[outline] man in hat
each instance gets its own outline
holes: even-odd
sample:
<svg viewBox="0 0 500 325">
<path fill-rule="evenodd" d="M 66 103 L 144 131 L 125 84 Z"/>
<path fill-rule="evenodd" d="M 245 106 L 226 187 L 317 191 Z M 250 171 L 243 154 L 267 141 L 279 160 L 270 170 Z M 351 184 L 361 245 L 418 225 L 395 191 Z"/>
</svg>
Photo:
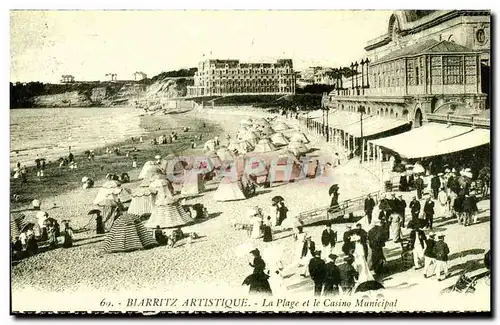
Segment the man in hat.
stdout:
<svg viewBox="0 0 500 325">
<path fill-rule="evenodd" d="M 417 192 L 417 198 L 420 200 L 422 198 L 422 194 L 424 187 L 424 182 L 422 176 L 423 175 L 419 175 L 417 179 L 415 181 L 415 185 Z"/>
<path fill-rule="evenodd" d="M 326 273 L 326 269 L 325 262 L 321 258 L 321 251 L 315 251 L 312 258 L 309 263 L 308 267 L 311 278 L 314 282 L 314 296 L 321 296 L 322 289 L 325 278 Z"/>
<path fill-rule="evenodd" d="M 426 240 L 425 245 L 426 246 L 424 252 L 424 277 L 427 278 L 429 273 L 428 271 L 429 271 L 432 265 L 433 268 L 431 272 L 430 271 L 431 276 L 433 275 L 436 267 L 435 250 L 434 252 L 435 242 L 435 232 L 434 234 L 433 232 L 429 234 L 429 238 Z"/>
<path fill-rule="evenodd" d="M 388 239 L 388 234 L 386 230 L 382 226 L 380 221 L 376 220 L 375 226 L 368 231 L 368 244 L 372 251 L 371 258 L 371 266 L 375 272 L 375 273 L 380 274 L 383 270 L 383 265 L 385 261 L 385 257 L 383 252 L 383 248 L 385 245 L 385 243 Z"/>
<path fill-rule="evenodd" d="M 359 275 L 355 268 L 353 267 L 354 257 L 351 255 L 349 255 L 344 258 L 344 263 L 338 267 L 339 271 L 340 279 L 340 285 L 343 294 L 350 294 L 355 285 L 356 280 Z"/>
<path fill-rule="evenodd" d="M 302 248 L 301 256 L 301 260 L 300 264 L 303 265 L 300 275 L 304 277 L 308 276 L 308 267 L 310 260 L 314 255 L 315 249 L 315 244 L 312 240 L 310 234 L 306 234 L 304 242 Z"/>
<path fill-rule="evenodd" d="M 338 295 L 338 287 L 340 284 L 340 272 L 338 268 L 335 263 L 338 257 L 337 255 L 333 254 L 328 254 L 328 260 L 325 266 L 325 272 L 324 289 L 323 293 L 325 296 L 334 295 Z"/>
<path fill-rule="evenodd" d="M 403 195 L 399 195 L 398 201 L 397 204 L 397 209 L 398 207 L 397 213 L 400 215 L 401 219 L 401 223 L 402 227 L 405 227 L 405 213 L 407 205 L 406 201 L 404 200 Z"/>
<path fill-rule="evenodd" d="M 444 241 L 445 234 L 439 234 L 438 237 L 438 241 L 435 243 L 434 250 L 436 262 L 436 275 L 439 282 L 447 278 L 449 274 L 447 262 L 448 262 L 449 251 L 449 247 Z M 440 277 L 443 272 L 444 277 Z"/>
<path fill-rule="evenodd" d="M 410 233 L 410 246 L 413 251 L 414 264 L 415 270 L 422 268 L 420 260 L 424 260 L 424 253 L 426 237 L 424 232 L 420 228 L 417 223 Z"/>
<path fill-rule="evenodd" d="M 426 202 L 425 202 L 423 211 L 425 215 L 425 219 L 427 224 L 427 227 L 432 230 L 433 221 L 434 215 L 434 202 L 432 201 L 432 197 L 429 195 L 427 198 Z"/>
<path fill-rule="evenodd" d="M 366 215 L 368 220 L 368 224 L 371 224 L 372 217 L 372 213 L 374 208 L 376 204 L 374 200 L 371 196 L 372 195 L 368 194 L 364 202 L 364 209 L 365 215 Z"/>
<path fill-rule="evenodd" d="M 325 254 L 326 255 L 330 254 L 335 246 L 337 239 L 337 234 L 333 229 L 332 231 L 331 222 L 327 222 L 325 226 L 325 228 L 322 233 L 321 240 Z"/>
<path fill-rule="evenodd" d="M 346 255 L 349 254 L 352 249 L 354 249 L 354 243 L 351 243 L 350 238 L 354 233 L 352 226 L 348 225 L 346 225 L 346 230 L 343 235 L 343 243 L 342 250 Z"/>
<path fill-rule="evenodd" d="M 420 202 L 417 200 L 415 196 L 413 196 L 413 198 L 409 205 L 412 217 L 412 220 L 414 220 L 418 219 L 419 213 L 420 215 L 421 206 Z"/>
<path fill-rule="evenodd" d="M 435 199 L 437 199 L 439 189 L 441 186 L 441 184 L 440 179 L 438 175 L 433 175 L 431 179 L 431 187 L 434 200 Z"/>
</svg>

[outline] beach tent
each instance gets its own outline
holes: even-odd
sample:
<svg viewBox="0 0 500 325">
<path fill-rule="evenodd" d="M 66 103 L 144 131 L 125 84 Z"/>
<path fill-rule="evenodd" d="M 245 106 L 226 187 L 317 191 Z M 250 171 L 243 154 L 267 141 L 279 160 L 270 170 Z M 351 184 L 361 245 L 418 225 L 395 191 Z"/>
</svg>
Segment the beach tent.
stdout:
<svg viewBox="0 0 500 325">
<path fill-rule="evenodd" d="M 296 141 L 300 141 L 305 144 L 309 143 L 309 141 L 305 134 L 300 132 L 294 132 L 290 137 L 290 142 Z"/>
<path fill-rule="evenodd" d="M 253 120 L 250 118 L 245 118 L 241 120 L 240 123 L 241 126 L 251 126 L 253 124 Z"/>
<path fill-rule="evenodd" d="M 148 248 L 156 245 L 156 242 L 151 233 L 147 231 L 143 224 L 138 217 L 129 214 L 125 214 L 118 217 L 113 224 L 109 233 L 107 234 L 102 246 L 102 250 L 106 253 L 125 252 L 133 251 Z"/>
<path fill-rule="evenodd" d="M 297 180 L 305 177 L 300 161 L 292 154 L 279 155 L 278 159 L 274 159 L 270 164 L 268 178 L 270 183 L 284 182 L 288 182 L 292 180 Z"/>
<path fill-rule="evenodd" d="M 277 122 L 277 123 L 273 125 L 273 129 L 278 132 L 288 130 L 291 128 L 285 123 L 283 122 Z"/>
<path fill-rule="evenodd" d="M 230 161 L 234 160 L 234 155 L 227 147 L 223 146 L 218 150 L 217 151 L 217 155 L 220 159 L 222 161 Z"/>
<path fill-rule="evenodd" d="M 217 169 L 221 167 L 222 165 L 221 159 L 220 158 L 215 151 L 208 151 L 205 156 L 209 159 L 214 168 Z"/>
<path fill-rule="evenodd" d="M 225 176 L 220 183 L 217 189 L 214 193 L 214 201 L 228 201 L 241 200 L 246 199 L 244 192 L 243 185 L 240 178 L 236 180 L 234 177 L 229 176 Z"/>
<path fill-rule="evenodd" d="M 211 140 L 206 141 L 204 145 L 204 151 L 215 151 L 216 147 L 216 143 L 215 140 L 211 139 Z"/>
<path fill-rule="evenodd" d="M 238 144 L 242 151 L 246 153 L 251 151 L 254 150 L 254 146 L 249 142 L 245 140 L 240 140 L 238 143 Z"/>
<path fill-rule="evenodd" d="M 228 150 L 230 150 L 232 152 L 236 151 L 239 154 L 244 154 L 253 150 L 254 148 L 248 141 L 244 140 L 236 141 L 238 140 L 231 140 L 231 142 L 229 146 L 228 145 Z"/>
<path fill-rule="evenodd" d="M 156 206 L 157 205 L 167 199 L 173 198 L 175 194 L 175 191 L 172 184 L 169 180 L 165 179 L 157 179 L 150 183 L 149 188 L 149 189 L 154 196 L 154 201 Z"/>
<path fill-rule="evenodd" d="M 301 141 L 295 140 L 290 140 L 292 141 L 288 144 L 287 149 L 292 152 L 296 156 L 304 154 L 308 152 L 309 152 L 309 148 Z"/>
<path fill-rule="evenodd" d="M 288 141 L 283 134 L 284 133 L 274 133 L 270 138 L 273 144 L 277 146 L 283 146 L 288 145 L 289 142 Z"/>
<path fill-rule="evenodd" d="M 153 182 L 143 181 L 140 186 L 132 191 L 132 199 L 128 209 L 128 213 L 139 216 L 146 214 L 150 214 L 154 205 L 153 193 L 148 186 Z"/>
<path fill-rule="evenodd" d="M 109 180 L 104 183 L 99 190 L 92 204 L 97 204 L 102 201 L 106 199 L 110 196 L 113 196 L 114 199 L 119 198 L 121 202 L 129 202 L 132 198 L 128 189 L 121 188 L 120 182 L 112 180 Z"/>
<path fill-rule="evenodd" d="M 255 131 L 248 131 L 242 135 L 240 140 L 244 140 L 249 142 L 252 146 L 255 146 L 258 142 L 260 138 Z"/>
<path fill-rule="evenodd" d="M 253 152 L 258 153 L 262 153 L 269 152 L 277 150 L 277 149 L 274 145 L 269 139 L 270 138 L 262 138 L 255 147 L 253 151 Z"/>
<path fill-rule="evenodd" d="M 164 201 L 160 204 L 155 206 L 151 215 L 149 219 L 146 222 L 144 227 L 154 229 L 158 226 L 161 228 L 170 228 L 182 226 L 186 224 L 190 223 L 194 221 L 188 212 L 179 204 L 177 200 L 170 199 Z"/>
<path fill-rule="evenodd" d="M 185 170 L 184 177 L 184 183 L 180 194 L 187 195 L 195 195 L 203 192 L 204 190 L 203 174 L 198 171 L 200 170 L 195 169 Z"/>
<path fill-rule="evenodd" d="M 11 240 L 12 240 L 20 235 L 21 231 L 26 223 L 25 217 L 23 215 L 19 216 L 15 216 L 11 215 L 10 224 L 10 228 Z"/>
<path fill-rule="evenodd" d="M 267 136 L 269 136 L 275 133 L 275 131 L 271 127 L 267 125 L 267 126 L 262 127 L 259 131 L 262 135 Z"/>
<path fill-rule="evenodd" d="M 233 139 L 231 139 L 227 148 L 230 151 L 234 153 L 234 152 L 239 153 L 243 153 L 240 151 L 241 149 L 237 140 Z"/>
<path fill-rule="evenodd" d="M 156 175 L 160 175 L 164 173 L 163 172 L 159 165 L 155 164 L 155 162 L 151 161 L 147 161 L 144 165 L 138 177 L 139 180 L 144 179 L 150 178 Z"/>
</svg>

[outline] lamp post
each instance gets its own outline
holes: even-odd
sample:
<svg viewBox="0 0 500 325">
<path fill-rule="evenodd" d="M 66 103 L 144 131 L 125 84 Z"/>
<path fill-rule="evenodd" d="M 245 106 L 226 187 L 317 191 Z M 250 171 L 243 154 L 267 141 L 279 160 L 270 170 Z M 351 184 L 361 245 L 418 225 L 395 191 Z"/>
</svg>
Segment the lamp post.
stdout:
<svg viewBox="0 0 500 325">
<path fill-rule="evenodd" d="M 363 161 L 363 154 L 364 150 L 363 137 L 363 116 L 365 113 L 365 108 L 364 106 L 360 106 L 358 107 L 358 111 L 360 114 L 360 155 L 360 162 L 362 165 Z"/>
<path fill-rule="evenodd" d="M 357 60 L 354 64 L 354 73 L 356 84 L 355 89 L 356 87 L 356 94 L 359 95 L 359 88 L 357 75 L 358 73 L 358 65 Z"/>
<path fill-rule="evenodd" d="M 329 115 L 328 117 L 329 107 L 327 106 L 325 106 L 324 109 L 326 113 L 326 140 L 328 144 L 329 141 Z"/>
<path fill-rule="evenodd" d="M 354 63 L 351 63 L 350 67 L 351 69 L 351 88 L 353 91 L 354 94 Z"/>
</svg>

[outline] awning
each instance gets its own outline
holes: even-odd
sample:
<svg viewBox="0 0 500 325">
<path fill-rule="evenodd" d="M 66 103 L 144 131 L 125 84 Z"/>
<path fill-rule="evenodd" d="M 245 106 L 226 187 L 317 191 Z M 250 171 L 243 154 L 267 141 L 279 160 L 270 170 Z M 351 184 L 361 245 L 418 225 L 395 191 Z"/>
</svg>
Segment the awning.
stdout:
<svg viewBox="0 0 500 325">
<path fill-rule="evenodd" d="M 404 133 L 389 137 L 368 141 L 374 144 L 391 150 L 397 153 L 404 158 L 420 158 L 433 156 L 460 151 L 479 146 L 484 144 L 489 143 L 489 130 L 473 130 L 467 127 L 434 123 L 428 123 L 421 127 Z"/>
<path fill-rule="evenodd" d="M 399 127 L 409 123 L 408 121 L 402 120 L 391 119 L 379 117 L 373 117 L 369 119 L 363 119 L 363 136 L 366 137 L 391 130 Z M 347 133 L 355 137 L 361 137 L 361 124 L 359 121 L 356 123 L 348 126 L 342 129 Z"/>
<path fill-rule="evenodd" d="M 329 124 L 332 128 L 344 130 L 346 128 L 352 125 L 360 122 L 360 115 L 355 113 L 344 111 L 339 111 L 334 114 L 331 115 L 329 120 Z M 363 121 L 373 118 L 371 116 L 367 115 L 363 115 Z"/>
</svg>

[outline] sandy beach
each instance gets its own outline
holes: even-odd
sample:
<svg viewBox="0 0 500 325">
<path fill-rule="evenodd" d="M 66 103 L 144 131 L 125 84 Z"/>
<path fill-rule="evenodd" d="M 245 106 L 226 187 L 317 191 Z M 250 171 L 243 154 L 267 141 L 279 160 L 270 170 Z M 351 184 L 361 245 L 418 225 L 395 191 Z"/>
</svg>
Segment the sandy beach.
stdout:
<svg viewBox="0 0 500 325">
<path fill-rule="evenodd" d="M 13 308 L 24 306 L 23 301 L 29 294 L 42 293 L 82 293 L 97 292 L 118 294 L 125 291 L 166 293 L 179 292 L 189 292 L 190 288 L 198 292 L 205 290 L 232 293 L 243 290 L 241 283 L 251 270 L 246 259 L 236 256 L 235 248 L 243 244 L 253 245 L 265 252 L 280 251 L 291 275 L 286 281 L 289 294 L 312 296 L 312 280 L 299 278 L 293 267 L 293 253 L 296 245 L 289 231 L 276 233 L 273 241 L 269 243 L 250 239 L 246 231 L 238 231 L 231 227 L 231 219 L 244 217 L 247 210 L 256 205 L 268 212 L 272 196 L 283 195 L 291 217 L 308 209 L 323 207 L 329 205 L 328 185 L 307 178 L 298 182 L 265 188 L 258 188 L 255 196 L 242 201 L 226 202 L 215 202 L 212 195 L 218 184 L 212 181 L 206 184 L 207 191 L 189 200 L 188 203 L 202 203 L 208 210 L 210 218 L 182 228 L 184 232 L 195 232 L 201 237 L 189 245 L 184 239 L 173 248 L 160 247 L 127 253 L 102 254 L 100 250 L 104 235 L 95 235 L 95 223 L 86 213 L 93 208 L 92 202 L 104 180 L 98 180 L 95 188 L 89 190 L 77 189 L 44 200 L 41 206 L 50 207 L 55 203 L 57 207 L 47 210 L 50 216 L 59 220 L 70 218 L 72 227 L 77 230 L 89 224 L 91 231 L 76 234 L 76 241 L 73 248 L 48 251 L 23 260 L 12 268 Z M 340 200 L 361 196 L 380 189 L 380 185 L 369 171 L 359 167 L 359 162 L 352 161 L 335 169 L 333 177 L 341 189 Z M 173 120 L 196 116 L 217 123 L 223 130 L 219 136 L 222 142 L 227 133 L 234 135 L 243 116 L 269 116 L 265 113 L 252 109 L 224 108 L 190 112 L 177 116 L 172 116 Z M 457 276 L 450 278 L 436 287 L 435 280 L 425 280 L 419 272 L 410 270 L 406 273 L 395 273 L 390 275 L 384 284 L 398 290 L 429 290 L 436 293 L 455 282 Z M 480 256 L 489 248 L 489 211 L 483 203 L 482 223 L 475 225 L 475 231 L 485 233 L 479 244 L 475 242 L 473 255 Z M 459 239 L 463 234 L 462 227 L 444 222 L 449 231 L 454 231 L 450 239 L 452 253 L 465 250 L 471 246 Z M 312 154 L 331 157 L 336 149 L 311 135 L 311 147 L 319 149 Z M 399 245 L 389 242 L 386 248 L 388 260 L 397 262 Z M 308 232 L 318 244 L 323 226 L 306 227 Z M 469 253 L 459 256 L 450 263 L 451 267 L 471 262 Z M 341 238 L 345 228 L 345 224 L 339 224 L 333 226 Z M 141 166 L 129 173 L 132 180 L 136 180 Z M 29 220 L 34 220 L 35 211 L 23 211 Z M 285 120 L 290 126 L 299 128 L 297 120 Z M 134 181 L 122 187 L 133 188 L 138 186 L 138 182 Z M 341 255 L 340 242 L 335 249 L 335 253 Z M 199 146 L 192 154 L 202 153 Z M 25 206 L 15 210 L 22 210 L 29 207 Z"/>
</svg>

